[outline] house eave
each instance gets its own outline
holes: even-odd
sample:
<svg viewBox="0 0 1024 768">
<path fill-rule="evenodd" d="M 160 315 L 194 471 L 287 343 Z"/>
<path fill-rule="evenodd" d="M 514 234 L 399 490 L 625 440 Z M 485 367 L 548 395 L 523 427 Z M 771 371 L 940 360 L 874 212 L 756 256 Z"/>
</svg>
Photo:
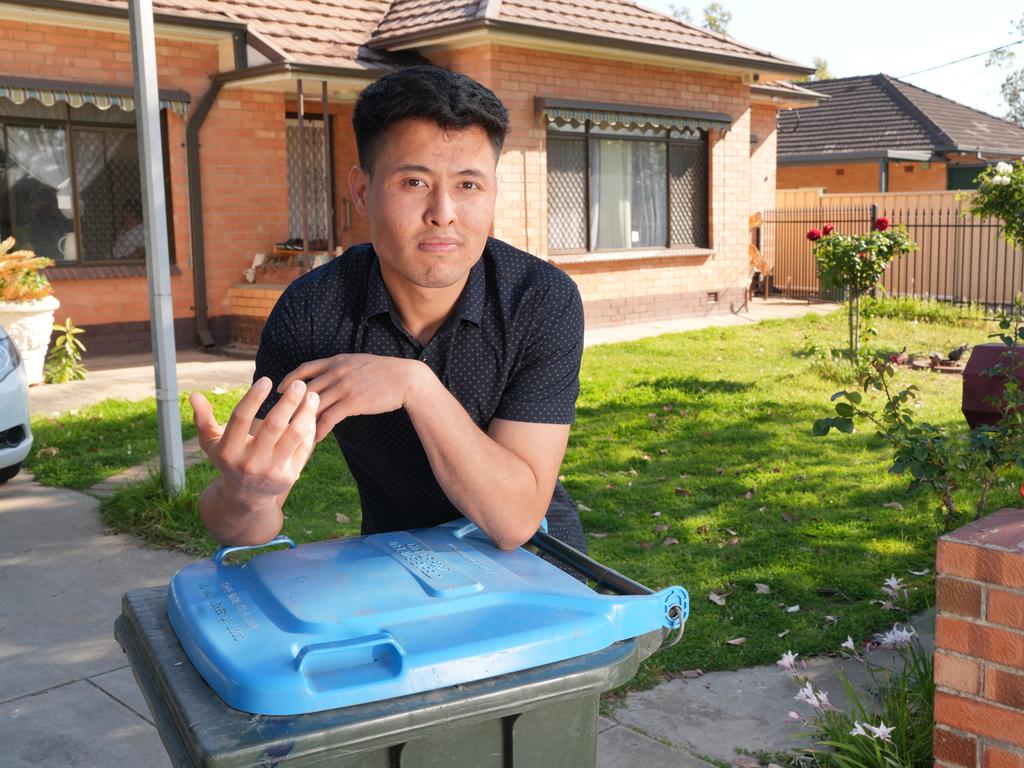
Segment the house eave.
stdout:
<svg viewBox="0 0 1024 768">
<path fill-rule="evenodd" d="M 819 153 L 779 154 L 777 161 L 779 166 L 788 165 L 827 164 L 849 162 L 886 160 L 918 162 L 929 162 L 938 159 L 935 153 L 930 150 L 917 150 L 883 149 L 881 150 L 862 150 L 843 152 Z"/>
<path fill-rule="evenodd" d="M 624 40 L 592 33 L 552 29 L 524 23 L 482 18 L 475 18 L 453 23 L 442 28 L 369 40 L 367 48 L 396 51 L 416 48 L 422 51 L 451 49 L 488 41 L 603 58 L 640 60 L 673 67 L 715 71 L 735 75 L 757 75 L 761 77 L 778 79 L 814 73 L 814 69 L 781 61 L 769 61 L 745 56 L 687 50 L 665 45 Z"/>
</svg>

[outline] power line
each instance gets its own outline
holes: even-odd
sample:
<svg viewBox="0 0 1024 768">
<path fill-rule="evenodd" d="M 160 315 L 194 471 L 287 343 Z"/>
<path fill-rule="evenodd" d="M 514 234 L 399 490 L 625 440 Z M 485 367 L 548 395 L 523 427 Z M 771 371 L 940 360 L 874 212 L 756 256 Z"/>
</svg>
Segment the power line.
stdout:
<svg viewBox="0 0 1024 768">
<path fill-rule="evenodd" d="M 981 56 L 1014 46 L 1019 44 L 1024 43 L 1024 38 L 1017 41 L 978 53 L 974 54 L 952 61 L 900 76 L 898 79 L 906 78 L 938 69 L 946 67 Z"/>
</svg>

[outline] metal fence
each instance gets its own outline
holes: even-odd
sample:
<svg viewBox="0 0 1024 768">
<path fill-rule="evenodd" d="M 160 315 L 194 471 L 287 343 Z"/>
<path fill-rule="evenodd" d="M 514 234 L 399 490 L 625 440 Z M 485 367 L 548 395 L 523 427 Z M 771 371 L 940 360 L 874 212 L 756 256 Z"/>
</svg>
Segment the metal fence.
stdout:
<svg viewBox="0 0 1024 768">
<path fill-rule="evenodd" d="M 1002 223 L 995 219 L 980 219 L 964 215 L 960 205 L 914 208 L 868 205 L 847 207 L 780 208 L 767 211 L 763 218 L 762 249 L 771 267 L 768 284 L 770 294 L 809 300 L 835 300 L 843 298 L 840 293 L 822 288 L 817 278 L 811 242 L 806 239 L 807 230 L 831 223 L 842 234 L 862 234 L 868 232 L 877 216 L 885 216 L 894 225 L 903 224 L 919 249 L 894 260 L 879 283 L 889 295 L 980 305 L 989 311 L 997 311 L 1011 304 L 1015 296 L 1024 290 L 1024 250 L 1011 248 L 1001 236 Z"/>
</svg>

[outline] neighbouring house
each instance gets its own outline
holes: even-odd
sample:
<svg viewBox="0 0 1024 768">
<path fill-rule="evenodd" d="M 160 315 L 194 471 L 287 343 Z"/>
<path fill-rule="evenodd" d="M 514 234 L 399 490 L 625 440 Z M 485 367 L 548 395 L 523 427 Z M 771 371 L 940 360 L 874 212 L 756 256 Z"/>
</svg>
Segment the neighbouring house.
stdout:
<svg viewBox="0 0 1024 768">
<path fill-rule="evenodd" d="M 829 193 L 941 191 L 974 188 L 976 175 L 989 164 L 1024 156 L 1024 128 L 884 74 L 812 82 L 812 89 L 825 97 L 818 106 L 799 110 L 780 110 L 778 117 L 778 161 L 777 184 L 779 189 L 818 187 Z"/>
<path fill-rule="evenodd" d="M 509 108 L 512 126 L 499 166 L 499 197 L 493 234 L 558 265 L 580 285 L 589 326 L 736 308 L 745 303 L 750 277 L 748 215 L 774 205 L 777 109 L 818 103 L 814 92 L 782 82 L 812 69 L 622 0 L 481 0 L 477 2 L 257 0 L 154 0 L 176 334 L 179 345 L 253 344 L 274 301 L 294 274 L 368 238 L 368 227 L 349 203 L 346 176 L 356 159 L 350 123 L 353 100 L 367 83 L 396 67 L 427 61 L 465 73 L 491 87 Z M 65 315 L 87 328 L 90 352 L 137 351 L 150 346 L 127 5 L 123 0 L 15 0 L 0 5 L 0 231 L 58 262 L 48 271 Z"/>
</svg>

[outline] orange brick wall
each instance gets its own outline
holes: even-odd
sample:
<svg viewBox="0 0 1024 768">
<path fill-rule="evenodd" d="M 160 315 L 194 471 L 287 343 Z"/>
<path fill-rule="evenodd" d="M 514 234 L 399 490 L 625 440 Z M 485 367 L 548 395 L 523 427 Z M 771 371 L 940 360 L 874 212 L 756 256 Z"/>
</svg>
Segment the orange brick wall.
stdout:
<svg viewBox="0 0 1024 768">
<path fill-rule="evenodd" d="M 25 77 L 92 82 L 123 86 L 132 84 L 130 42 L 127 35 L 83 29 L 0 20 L 0 70 Z M 60 279 L 59 268 L 54 268 L 54 290 L 62 305 L 57 314 L 58 323 L 68 316 L 83 326 L 120 325 L 144 322 L 150 316 L 145 276 L 105 279 Z M 183 118 L 170 112 L 168 118 L 172 199 L 176 262 L 180 273 L 172 277 L 172 293 L 175 318 L 191 318 L 193 304 L 189 250 L 189 231 Z M 216 46 L 180 41 L 157 40 L 157 57 L 161 87 L 190 91 L 194 102 L 205 89 L 209 75 L 217 69 Z"/>
<path fill-rule="evenodd" d="M 879 161 L 872 161 L 832 164 L 780 165 L 777 170 L 776 182 L 779 189 L 786 189 L 806 187 L 824 187 L 828 193 L 879 192 Z"/>
<path fill-rule="evenodd" d="M 775 107 L 763 104 L 753 104 L 751 110 L 750 179 L 750 213 L 775 208 L 777 141 L 776 119 L 777 111 Z"/>
<path fill-rule="evenodd" d="M 936 684 L 934 749 L 936 765 L 996 768 L 1024 767 L 1024 510 L 1009 509 L 990 515 L 940 539 L 937 552 L 937 608 L 935 671 Z"/>
<path fill-rule="evenodd" d="M 947 183 L 947 170 L 945 162 L 918 163 L 906 162 L 891 162 L 889 164 L 889 192 L 946 191 Z"/>
<path fill-rule="evenodd" d="M 534 96 L 542 96 L 727 113 L 733 118 L 732 128 L 721 137 L 715 132 L 709 137 L 711 188 L 711 243 L 715 253 L 698 269 L 687 258 L 642 267 L 635 261 L 565 268 L 579 282 L 590 325 L 608 323 L 605 308 L 611 299 L 625 305 L 623 319 L 638 320 L 659 316 L 651 291 L 672 284 L 671 294 L 678 294 L 677 286 L 685 286 L 686 295 L 702 297 L 710 290 L 735 296 L 745 292 L 749 279 L 747 248 L 748 218 L 751 211 L 751 109 L 749 89 L 739 78 L 589 58 L 489 44 L 430 56 L 438 64 L 468 74 L 492 88 L 508 108 L 512 127 L 499 166 L 499 201 L 494 226 L 495 236 L 544 258 L 547 254 L 546 124 L 534 111 Z M 762 170 L 774 162 L 774 132 L 762 128 L 765 138 L 756 162 Z M 759 196 L 774 198 L 774 179 L 762 172 Z M 692 301 L 679 296 L 661 306 L 675 305 L 675 314 L 685 314 Z M 594 274 L 609 275 L 607 282 L 589 277 Z M 660 274 L 661 283 L 647 279 L 652 274 Z M 758 117 L 764 124 L 768 115 Z"/>
</svg>

